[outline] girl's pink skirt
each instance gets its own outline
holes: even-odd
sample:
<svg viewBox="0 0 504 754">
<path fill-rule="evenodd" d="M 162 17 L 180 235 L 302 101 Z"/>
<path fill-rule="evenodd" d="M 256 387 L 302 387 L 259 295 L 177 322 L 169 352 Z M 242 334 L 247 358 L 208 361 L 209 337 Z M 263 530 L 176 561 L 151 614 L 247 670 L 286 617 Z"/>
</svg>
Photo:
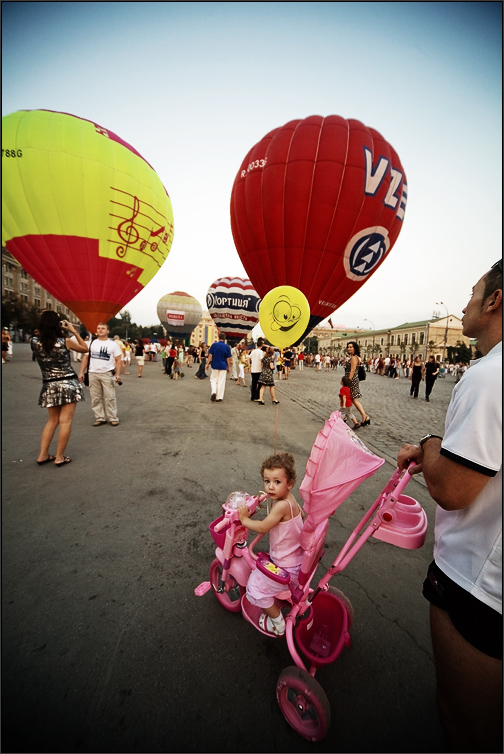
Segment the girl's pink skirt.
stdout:
<svg viewBox="0 0 504 754">
<path fill-rule="evenodd" d="M 246 589 L 247 597 L 251 604 L 263 608 L 273 607 L 275 595 L 282 591 L 281 585 L 269 578 L 256 568 L 251 574 L 248 581 Z M 301 565 L 291 568 L 281 567 L 289 572 L 294 587 L 298 585 L 298 576 Z"/>
</svg>

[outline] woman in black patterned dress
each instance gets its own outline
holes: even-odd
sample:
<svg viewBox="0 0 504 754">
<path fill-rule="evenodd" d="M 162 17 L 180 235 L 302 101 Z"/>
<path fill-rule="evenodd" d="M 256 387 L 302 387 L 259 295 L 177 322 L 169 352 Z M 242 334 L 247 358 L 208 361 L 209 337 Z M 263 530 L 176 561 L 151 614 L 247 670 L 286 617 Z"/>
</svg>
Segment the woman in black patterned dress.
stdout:
<svg viewBox="0 0 504 754">
<path fill-rule="evenodd" d="M 72 460 L 63 454 L 71 434 L 72 422 L 77 402 L 84 399 L 83 389 L 76 374 L 71 365 L 69 349 L 82 353 L 88 353 L 88 347 L 73 325 L 65 320 L 61 321 L 54 310 L 44 310 L 41 315 L 37 334 L 31 339 L 31 347 L 42 373 L 43 384 L 38 403 L 48 411 L 48 420 L 42 432 L 41 445 L 37 463 L 41 465 L 53 461 L 58 468 Z M 59 426 L 56 456 L 49 455 L 50 444 Z"/>
<path fill-rule="evenodd" d="M 355 342 L 349 342 L 347 346 L 347 351 L 349 357 L 345 365 L 345 376 L 349 377 L 351 381 L 350 391 L 352 400 L 361 415 L 362 419 L 360 426 L 370 425 L 370 418 L 366 413 L 360 401 L 362 396 L 360 392 L 360 383 L 358 377 L 358 368 L 362 361 L 360 355 L 360 350 L 359 345 Z"/>
<path fill-rule="evenodd" d="M 263 400 L 265 388 L 267 385 L 270 389 L 270 393 L 273 404 L 278 405 L 279 401 L 276 398 L 274 384 L 274 349 L 270 347 L 267 350 L 262 362 L 262 369 L 258 380 L 258 384 L 260 389 L 259 394 L 259 398 L 258 405 L 265 405 Z"/>
</svg>

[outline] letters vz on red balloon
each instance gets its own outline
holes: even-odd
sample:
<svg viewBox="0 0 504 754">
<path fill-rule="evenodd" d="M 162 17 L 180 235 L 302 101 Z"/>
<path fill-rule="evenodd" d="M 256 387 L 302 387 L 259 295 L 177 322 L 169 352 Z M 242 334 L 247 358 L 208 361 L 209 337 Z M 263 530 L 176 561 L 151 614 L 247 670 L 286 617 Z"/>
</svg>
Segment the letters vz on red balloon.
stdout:
<svg viewBox="0 0 504 754">
<path fill-rule="evenodd" d="M 318 116 L 292 121 L 270 132 L 249 151 L 237 173 L 231 194 L 231 226 L 236 247 L 245 269 L 259 296 L 264 297 L 269 290 L 280 285 L 290 285 L 304 292 L 310 305 L 311 317 L 305 334 L 349 299 L 382 263 L 394 245 L 403 224 L 407 198 L 407 185 L 405 172 L 394 149 L 379 133 L 356 120 L 349 120 L 333 115 L 325 118 Z"/>
</svg>

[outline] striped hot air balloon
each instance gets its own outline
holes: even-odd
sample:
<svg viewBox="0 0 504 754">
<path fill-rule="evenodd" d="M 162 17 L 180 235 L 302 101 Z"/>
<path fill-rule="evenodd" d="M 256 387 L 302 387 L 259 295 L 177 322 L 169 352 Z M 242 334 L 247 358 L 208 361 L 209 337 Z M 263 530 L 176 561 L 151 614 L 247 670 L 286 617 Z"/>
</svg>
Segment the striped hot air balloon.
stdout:
<svg viewBox="0 0 504 754">
<path fill-rule="evenodd" d="M 261 301 L 250 280 L 237 277 L 223 277 L 214 281 L 208 290 L 206 297 L 207 308 L 219 331 L 224 333 L 229 344 L 234 345 L 244 338 L 257 323 L 259 318 L 259 306 Z"/>
</svg>

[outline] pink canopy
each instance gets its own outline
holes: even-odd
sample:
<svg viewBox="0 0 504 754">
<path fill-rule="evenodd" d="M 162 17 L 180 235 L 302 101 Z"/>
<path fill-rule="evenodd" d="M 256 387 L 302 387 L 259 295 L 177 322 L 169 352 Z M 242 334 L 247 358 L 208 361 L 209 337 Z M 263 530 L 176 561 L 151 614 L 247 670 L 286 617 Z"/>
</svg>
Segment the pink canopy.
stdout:
<svg viewBox="0 0 504 754">
<path fill-rule="evenodd" d="M 384 464 L 385 460 L 372 453 L 349 427 L 344 422 L 339 411 L 335 411 L 325 423 L 324 427 L 317 435 L 307 464 L 304 478 L 299 489 L 304 502 L 304 509 L 307 515 L 302 532 L 301 543 L 304 547 L 308 546 L 315 527 L 334 513 L 337 508 L 354 490 L 363 481 Z"/>
</svg>

